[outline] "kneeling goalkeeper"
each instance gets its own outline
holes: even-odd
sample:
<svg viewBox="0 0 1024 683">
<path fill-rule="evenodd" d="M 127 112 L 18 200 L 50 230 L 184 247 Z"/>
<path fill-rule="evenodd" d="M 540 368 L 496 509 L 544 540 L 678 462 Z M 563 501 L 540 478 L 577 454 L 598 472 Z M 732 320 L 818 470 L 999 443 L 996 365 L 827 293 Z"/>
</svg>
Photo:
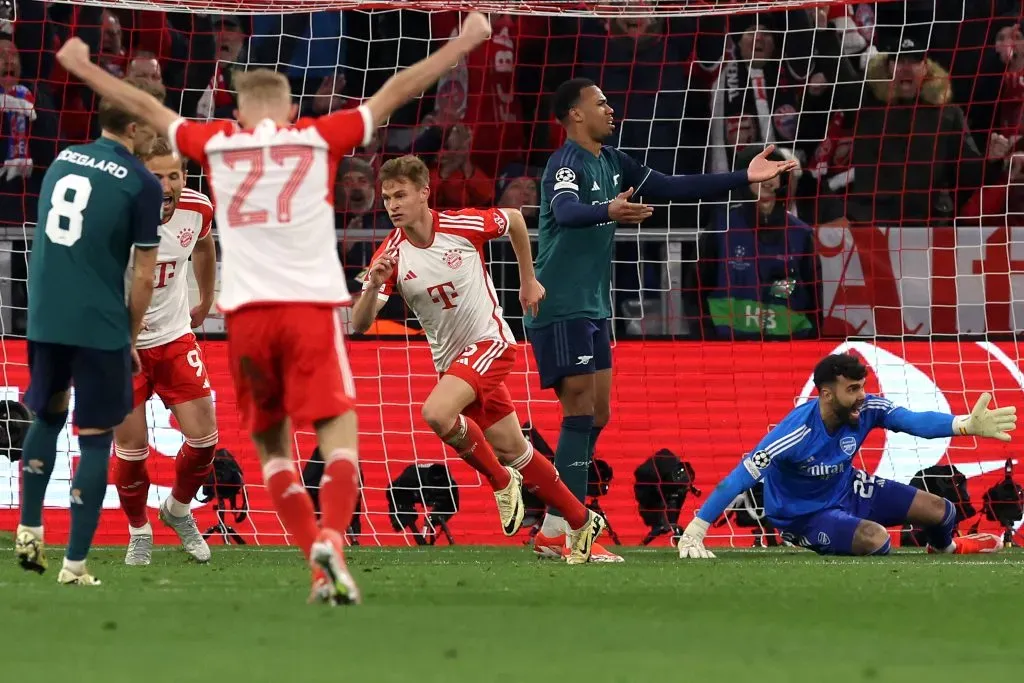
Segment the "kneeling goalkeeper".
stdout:
<svg viewBox="0 0 1024 683">
<path fill-rule="evenodd" d="M 886 555 L 890 550 L 888 527 L 910 523 L 926 529 L 929 553 L 969 554 L 995 552 L 1001 548 L 1001 538 L 987 533 L 953 538 L 957 511 L 951 501 L 904 484 L 874 476 L 852 467 L 852 459 L 872 428 L 880 428 L 926 438 L 976 435 L 1007 441 L 1016 425 L 1016 407 L 987 409 L 991 396 L 984 393 L 969 415 L 957 416 L 935 412 L 914 412 L 865 392 L 866 367 L 850 354 L 836 354 L 825 357 L 814 369 L 814 382 L 820 397 L 794 408 L 718 486 L 683 533 L 678 544 L 680 558 L 714 558 L 702 543 L 707 529 L 737 496 L 763 480 L 765 515 L 782 534 L 784 540 L 824 555 Z"/>
</svg>

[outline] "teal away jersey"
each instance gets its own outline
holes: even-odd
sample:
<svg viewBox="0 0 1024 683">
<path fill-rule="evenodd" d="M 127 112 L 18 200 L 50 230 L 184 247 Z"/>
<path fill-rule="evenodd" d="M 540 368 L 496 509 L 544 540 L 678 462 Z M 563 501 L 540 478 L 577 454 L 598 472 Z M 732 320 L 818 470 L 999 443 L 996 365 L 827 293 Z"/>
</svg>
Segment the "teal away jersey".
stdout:
<svg viewBox="0 0 1024 683">
<path fill-rule="evenodd" d="M 133 245 L 150 249 L 159 245 L 158 227 L 161 219 L 162 190 L 159 181 L 122 144 L 102 137 L 89 144 L 72 146 L 62 151 L 47 170 L 42 185 L 28 275 L 28 336 L 29 340 L 105 350 L 117 350 L 130 344 L 130 323 L 125 294 L 125 273 Z"/>
<path fill-rule="evenodd" d="M 542 178 L 537 254 L 535 267 L 538 279 L 546 289 L 546 298 L 540 305 L 537 317 L 525 316 L 526 327 L 540 327 L 562 320 L 583 318 L 606 319 L 612 317 L 610 288 L 616 221 L 611 221 L 598 225 L 579 227 L 557 225 L 551 203 L 559 194 L 570 193 L 581 203 L 591 205 L 610 203 L 622 190 L 633 187 L 637 192 L 650 171 L 617 148 L 603 146 L 599 157 L 568 139 L 549 159 Z"/>
</svg>

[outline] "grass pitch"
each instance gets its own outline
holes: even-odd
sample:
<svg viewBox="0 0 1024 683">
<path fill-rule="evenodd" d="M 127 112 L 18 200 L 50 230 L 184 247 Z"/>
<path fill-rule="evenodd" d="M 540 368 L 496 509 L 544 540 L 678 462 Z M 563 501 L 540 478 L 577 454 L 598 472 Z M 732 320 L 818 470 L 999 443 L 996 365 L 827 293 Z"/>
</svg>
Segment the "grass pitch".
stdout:
<svg viewBox="0 0 1024 683">
<path fill-rule="evenodd" d="M 536 560 L 525 549 L 447 548 L 389 550 L 361 548 L 350 551 L 350 564 L 366 596 L 359 608 L 307 606 L 308 575 L 295 550 L 217 548 L 209 566 L 194 565 L 177 549 L 157 550 L 150 568 L 129 568 L 122 565 L 123 549 L 98 549 L 90 558 L 90 568 L 105 584 L 95 589 L 56 586 L 60 549 L 48 548 L 52 569 L 42 576 L 21 572 L 11 557 L 0 565 L 0 619 L 6 638 L 0 681 L 80 681 L 87 683 L 182 683 L 220 681 L 235 683 L 409 683 L 498 682 L 621 683 L 671 681 L 813 682 L 1018 680 L 1024 672 L 1019 616 L 1024 608 L 1024 554 L 1014 552 L 962 558 L 900 553 L 887 558 L 823 559 L 804 551 L 723 552 L 717 561 L 681 563 L 671 549 L 625 551 L 626 564 L 574 566 Z"/>
</svg>

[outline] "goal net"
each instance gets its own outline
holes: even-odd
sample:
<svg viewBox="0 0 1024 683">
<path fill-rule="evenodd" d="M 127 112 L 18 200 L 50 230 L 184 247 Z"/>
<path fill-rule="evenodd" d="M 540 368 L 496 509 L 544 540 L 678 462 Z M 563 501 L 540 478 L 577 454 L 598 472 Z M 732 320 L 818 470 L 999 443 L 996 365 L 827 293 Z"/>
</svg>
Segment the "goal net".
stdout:
<svg viewBox="0 0 1024 683">
<path fill-rule="evenodd" d="M 965 413 L 985 390 L 1002 406 L 1018 403 L 1024 386 L 1016 337 L 1024 317 L 1023 168 L 1024 45 L 1015 2 L 596 2 L 359 2 L 340 0 L 168 0 L 50 4 L 1 0 L 0 5 L 0 155 L 0 310 L 3 328 L 2 399 L 18 401 L 26 391 L 26 258 L 35 235 L 37 195 L 45 168 L 61 148 L 97 134 L 93 96 L 55 66 L 54 50 L 73 33 L 88 41 L 99 63 L 115 74 L 163 80 L 169 105 L 198 120 L 233 116 L 232 74 L 265 65 L 287 74 L 303 116 L 356 106 L 397 70 L 427 55 L 457 30 L 461 9 L 489 10 L 494 35 L 345 161 L 336 180 L 338 251 L 354 292 L 372 253 L 391 229 L 374 178 L 381 161 L 411 152 L 428 161 L 434 209 L 494 206 L 521 208 L 535 229 L 543 166 L 565 136 L 551 114 L 550 93 L 568 77 L 589 77 L 602 87 L 619 123 L 609 142 L 666 175 L 741 170 L 766 143 L 801 166 L 786 180 L 692 203 L 661 203 L 643 225 L 619 227 L 612 274 L 614 369 L 610 420 L 597 445 L 589 502 L 605 511 L 614 532 L 606 542 L 666 544 L 721 478 L 797 403 L 814 398 L 811 370 L 821 356 L 840 349 L 858 354 L 871 369 L 867 388 L 911 409 Z M 419 408 L 436 380 L 424 336 L 396 296 L 371 331 L 347 342 L 357 385 L 363 494 L 352 538 L 363 544 L 528 543 L 527 530 L 510 541 L 501 536 L 489 488 L 424 425 Z M 999 442 L 919 438 L 880 431 L 871 435 L 854 462 L 870 474 L 965 495 L 961 530 L 1017 528 L 997 494 L 1015 454 Z M 237 421 L 221 320 L 215 313 L 198 332 L 215 393 L 221 443 L 239 462 L 246 482 L 248 517 L 224 519 L 247 544 L 288 542 L 265 494 L 255 453 Z M 523 346 L 509 384 L 523 426 L 541 454 L 555 450 L 561 417 L 554 393 L 541 390 L 521 322 L 515 256 L 506 240 L 486 248 L 501 306 Z M 168 409 L 156 396 L 148 402 L 152 508 L 168 493 L 182 437 Z M 711 530 L 711 544 L 776 543 L 755 490 Z M 68 483 L 79 454 L 74 429 L 62 433 L 57 467 L 46 500 L 48 533 L 57 541 L 67 526 Z M 21 465 L 0 457 L 0 529 L 16 525 Z M 126 523 L 110 486 L 97 542 L 125 543 Z M 294 444 L 312 491 L 317 485 L 313 435 L 300 429 Z M 216 527 L 218 499 L 193 503 L 201 529 Z M 208 193 L 202 172 L 194 168 L 188 185 Z M 893 529 L 896 542 L 913 543 L 912 534 Z"/>
</svg>

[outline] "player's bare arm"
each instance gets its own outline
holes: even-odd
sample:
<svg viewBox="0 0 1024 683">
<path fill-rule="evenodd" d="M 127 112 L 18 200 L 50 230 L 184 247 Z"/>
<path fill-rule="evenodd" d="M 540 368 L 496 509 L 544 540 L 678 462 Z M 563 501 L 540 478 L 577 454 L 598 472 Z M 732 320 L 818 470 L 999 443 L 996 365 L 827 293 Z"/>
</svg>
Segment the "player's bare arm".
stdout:
<svg viewBox="0 0 1024 683">
<path fill-rule="evenodd" d="M 143 320 L 151 302 L 154 289 L 154 280 L 158 249 L 136 247 L 134 258 L 133 273 L 130 290 L 129 303 L 131 343 L 134 348 L 143 324 Z"/>
<path fill-rule="evenodd" d="M 390 78 L 366 104 L 372 116 L 374 128 L 384 124 L 393 112 L 410 100 L 424 92 L 458 62 L 460 58 L 491 37 L 491 27 L 488 19 L 480 12 L 471 12 L 463 23 L 460 35 L 450 41 L 436 52 L 410 67 L 400 71 Z"/>
<path fill-rule="evenodd" d="M 193 329 L 201 327 L 212 307 L 215 299 L 216 271 L 216 246 L 211 232 L 196 242 L 192 255 L 192 262 L 199 292 L 199 303 L 190 311 L 190 325 Z"/>
<path fill-rule="evenodd" d="M 57 53 L 57 59 L 66 70 L 77 77 L 103 98 L 107 98 L 120 108 L 151 126 L 161 135 L 166 136 L 171 124 L 180 117 L 152 96 L 113 76 L 96 64 L 90 62 L 89 46 L 78 37 L 71 37 Z"/>
<path fill-rule="evenodd" d="M 532 249 L 525 220 L 520 210 L 506 209 L 509 220 L 509 226 L 508 235 L 514 251 L 519 269 L 520 287 L 519 299 L 523 310 L 535 315 L 541 302 L 546 294 L 543 286 L 538 280 L 534 269 Z"/>
<path fill-rule="evenodd" d="M 378 257 L 371 265 L 367 275 L 368 288 L 360 295 L 353 306 L 352 315 L 352 324 L 354 332 L 360 334 L 364 333 L 370 328 L 379 312 L 385 303 L 377 295 L 378 290 L 392 275 L 397 264 L 397 255 L 389 251 Z"/>
</svg>

